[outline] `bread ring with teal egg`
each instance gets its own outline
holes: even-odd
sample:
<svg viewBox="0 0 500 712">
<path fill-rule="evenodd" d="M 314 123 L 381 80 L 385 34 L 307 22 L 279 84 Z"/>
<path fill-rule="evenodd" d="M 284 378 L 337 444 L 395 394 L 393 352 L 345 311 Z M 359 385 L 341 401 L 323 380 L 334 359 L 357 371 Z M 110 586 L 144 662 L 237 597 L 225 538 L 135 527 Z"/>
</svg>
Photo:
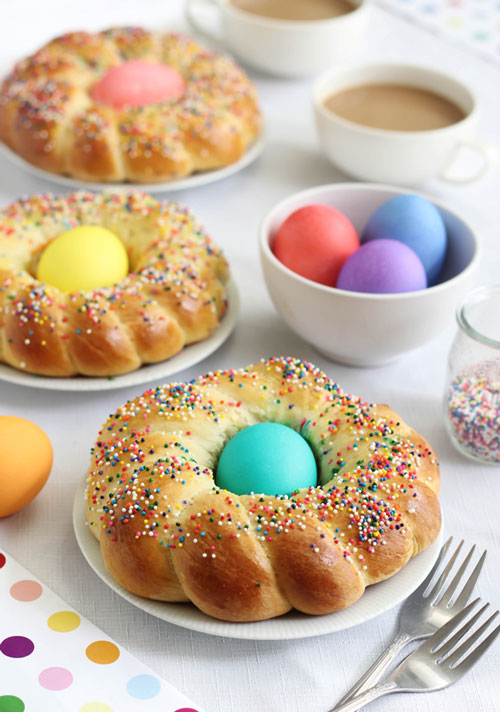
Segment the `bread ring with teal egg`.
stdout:
<svg viewBox="0 0 500 712">
<path fill-rule="evenodd" d="M 391 576 L 436 539 L 441 525 L 438 464 L 430 445 L 386 405 L 372 405 L 346 393 L 314 365 L 291 357 L 275 357 L 244 368 L 211 372 L 192 381 L 153 388 L 118 409 L 105 423 L 93 448 L 86 492 L 88 526 L 99 542 L 105 566 L 122 586 L 136 595 L 163 601 L 190 601 L 209 616 L 228 621 L 256 621 L 276 617 L 294 608 L 309 614 L 326 614 L 349 606 L 362 595 L 366 587 Z M 247 430 L 256 432 L 264 423 L 280 426 L 310 450 L 315 468 L 305 483 L 295 471 L 287 482 L 289 459 L 275 481 L 268 471 L 259 481 L 259 461 L 254 462 L 259 486 L 254 490 L 251 477 L 242 485 L 237 453 L 230 456 L 231 465 L 220 484 L 218 468 L 226 447 Z M 265 460 L 266 448 L 278 449 L 267 429 L 260 447 L 258 434 L 241 453 L 242 462 L 253 449 Z M 281 470 L 275 451 L 271 470 Z M 285 436 L 285 450 L 293 446 Z"/>
<path fill-rule="evenodd" d="M 187 345 L 211 337 L 226 309 L 226 285 L 229 275 L 228 265 L 221 251 L 205 232 L 198 220 L 188 208 L 169 201 L 158 201 L 144 193 L 105 193 L 75 192 L 66 196 L 38 195 L 14 202 L 0 211 L 0 361 L 20 370 L 45 376 L 67 377 L 79 374 L 96 377 L 110 377 L 133 371 L 145 363 L 161 362 L 177 354 Z"/>
</svg>

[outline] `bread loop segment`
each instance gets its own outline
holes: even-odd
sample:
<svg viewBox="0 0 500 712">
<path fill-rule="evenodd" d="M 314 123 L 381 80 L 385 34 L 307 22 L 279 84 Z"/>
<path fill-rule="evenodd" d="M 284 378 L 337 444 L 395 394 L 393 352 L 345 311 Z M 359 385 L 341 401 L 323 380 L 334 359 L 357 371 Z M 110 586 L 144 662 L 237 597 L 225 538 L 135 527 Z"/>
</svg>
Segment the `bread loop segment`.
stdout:
<svg viewBox="0 0 500 712">
<path fill-rule="evenodd" d="M 235 163 L 261 131 L 261 117 L 255 90 L 251 82 L 232 59 L 208 51 L 188 37 L 173 33 L 166 34 L 152 33 L 136 27 L 111 28 L 96 34 L 81 32 L 69 33 L 53 40 L 31 56 L 19 62 L 4 81 L 0 91 L 0 139 L 23 158 L 41 169 L 87 181 L 152 183 L 178 179 L 194 172 L 217 169 Z M 110 70 L 132 60 L 168 65 L 182 76 L 184 90 L 181 94 L 161 102 L 128 108 L 116 108 L 94 101 L 92 89 Z"/>
<path fill-rule="evenodd" d="M 93 452 L 87 491 L 89 528 L 100 541 L 105 564 L 121 585 L 138 595 L 168 601 L 190 600 L 206 614 L 228 621 L 262 620 L 285 613 L 293 607 L 309 614 L 325 614 L 348 606 L 360 597 L 367 586 L 397 573 L 411 557 L 432 543 L 440 530 L 441 518 L 438 500 L 439 470 L 434 454 L 424 438 L 413 431 L 387 406 L 374 406 L 347 394 L 313 365 L 293 358 L 274 358 L 242 369 L 210 373 L 194 381 L 153 389 L 120 408 L 103 427 Z M 302 434 L 312 448 L 318 465 L 318 485 L 286 495 L 239 495 L 218 488 L 213 476 L 222 448 L 241 429 L 260 422 L 282 423 Z"/>
</svg>

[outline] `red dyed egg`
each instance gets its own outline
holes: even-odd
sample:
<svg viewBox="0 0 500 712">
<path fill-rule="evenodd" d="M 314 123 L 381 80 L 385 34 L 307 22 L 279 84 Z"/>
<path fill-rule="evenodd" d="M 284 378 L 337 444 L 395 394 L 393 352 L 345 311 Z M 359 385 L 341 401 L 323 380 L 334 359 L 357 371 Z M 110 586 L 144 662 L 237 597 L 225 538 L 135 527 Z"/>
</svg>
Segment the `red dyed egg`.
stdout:
<svg viewBox="0 0 500 712">
<path fill-rule="evenodd" d="M 273 253 L 287 267 L 300 275 L 318 283 L 330 286 L 335 286 L 340 269 L 346 260 L 360 245 L 358 236 L 352 224 L 341 212 L 330 206 L 319 204 L 313 204 L 296 210 L 284 221 L 276 233 L 273 245 Z"/>
</svg>

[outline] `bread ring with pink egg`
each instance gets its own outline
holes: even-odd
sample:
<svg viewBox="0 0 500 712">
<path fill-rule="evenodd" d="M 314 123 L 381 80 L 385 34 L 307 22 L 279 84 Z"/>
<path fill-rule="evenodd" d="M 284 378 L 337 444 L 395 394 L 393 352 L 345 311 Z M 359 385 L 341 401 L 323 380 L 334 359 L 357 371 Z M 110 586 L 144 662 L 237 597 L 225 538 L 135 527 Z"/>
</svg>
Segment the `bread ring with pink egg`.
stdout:
<svg viewBox="0 0 500 712">
<path fill-rule="evenodd" d="M 231 58 L 207 50 L 190 38 L 182 35 L 153 33 L 138 27 L 111 28 L 98 33 L 72 32 L 56 38 L 16 65 L 4 81 L 0 90 L 0 139 L 22 158 L 40 169 L 86 181 L 152 183 L 178 179 L 198 171 L 207 171 L 233 164 L 241 157 L 260 132 L 261 118 L 255 89 L 245 74 Z"/>
</svg>

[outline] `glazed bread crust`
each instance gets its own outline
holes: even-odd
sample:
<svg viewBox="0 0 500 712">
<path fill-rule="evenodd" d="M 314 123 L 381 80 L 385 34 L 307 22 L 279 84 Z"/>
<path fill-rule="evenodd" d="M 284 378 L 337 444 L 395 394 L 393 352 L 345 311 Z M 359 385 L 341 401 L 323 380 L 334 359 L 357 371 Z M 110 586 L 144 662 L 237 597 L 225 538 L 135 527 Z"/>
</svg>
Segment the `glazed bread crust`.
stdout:
<svg viewBox="0 0 500 712">
<path fill-rule="evenodd" d="M 0 211 L 0 361 L 21 370 L 46 376 L 67 377 L 79 374 L 97 377 L 109 377 L 135 370 L 143 364 L 163 361 L 177 354 L 187 345 L 207 338 L 212 335 L 227 307 L 226 284 L 229 277 L 228 265 L 220 250 L 207 235 L 195 217 L 188 209 L 173 202 L 160 202 L 143 193 L 120 194 L 77 192 L 64 197 L 41 195 L 18 201 Z M 64 293 L 55 287 L 43 284 L 35 278 L 38 261 L 45 247 L 58 235 L 79 225 L 97 225 L 108 228 L 120 238 L 128 252 L 130 269 L 128 275 L 115 285 L 86 292 Z"/>
<path fill-rule="evenodd" d="M 429 444 L 386 405 L 371 405 L 349 395 L 312 364 L 283 356 L 240 369 L 210 373 L 192 382 L 152 389 L 117 410 L 105 423 L 94 446 L 86 493 L 88 526 L 99 541 L 105 565 L 121 586 L 140 596 L 166 601 L 190 601 L 210 616 L 229 621 L 256 621 L 278 616 L 294 608 L 310 614 L 326 614 L 349 606 L 363 594 L 365 587 L 392 576 L 437 538 L 441 525 L 438 463 Z M 318 485 L 289 496 L 252 494 L 240 496 L 217 487 L 213 476 L 222 448 L 240 429 L 261 422 L 281 423 L 299 432 L 312 447 L 318 466 Z"/>
<path fill-rule="evenodd" d="M 261 119 L 256 92 L 251 82 L 231 58 L 206 50 L 190 38 L 183 35 L 152 33 L 136 26 L 106 30 L 96 34 L 73 32 L 54 39 L 31 56 L 19 62 L 4 81 L 0 90 L 0 140 L 27 161 L 39 168 L 85 181 L 153 183 L 177 179 L 195 172 L 217 169 L 236 162 L 260 132 Z M 167 64 L 181 75 L 185 84 L 184 92 L 171 100 L 139 107 L 118 109 L 97 103 L 92 99 L 92 88 L 111 68 L 135 59 Z"/>
</svg>

